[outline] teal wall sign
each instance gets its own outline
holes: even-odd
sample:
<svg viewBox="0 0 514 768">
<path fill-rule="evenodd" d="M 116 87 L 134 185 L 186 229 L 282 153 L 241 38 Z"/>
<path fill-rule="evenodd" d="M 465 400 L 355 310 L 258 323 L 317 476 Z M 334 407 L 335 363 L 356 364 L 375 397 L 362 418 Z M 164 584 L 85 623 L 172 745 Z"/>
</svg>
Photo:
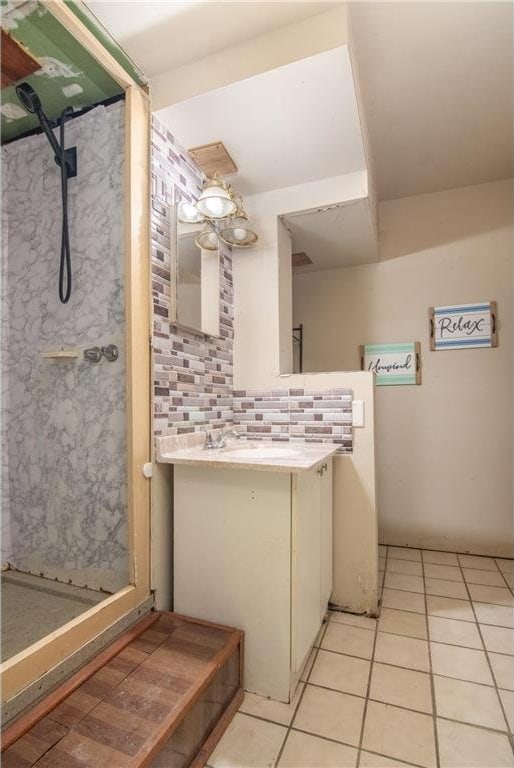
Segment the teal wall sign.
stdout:
<svg viewBox="0 0 514 768">
<path fill-rule="evenodd" d="M 360 347 L 361 365 L 362 370 L 374 372 L 376 378 L 375 382 L 378 386 L 397 385 L 415 385 L 421 383 L 420 342 L 365 345 Z"/>
</svg>

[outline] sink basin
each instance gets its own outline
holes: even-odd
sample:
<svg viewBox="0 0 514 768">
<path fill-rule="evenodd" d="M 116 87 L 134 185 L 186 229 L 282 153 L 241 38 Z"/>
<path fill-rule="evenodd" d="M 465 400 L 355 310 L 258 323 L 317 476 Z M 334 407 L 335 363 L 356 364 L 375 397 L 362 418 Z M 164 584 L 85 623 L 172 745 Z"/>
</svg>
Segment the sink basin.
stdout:
<svg viewBox="0 0 514 768">
<path fill-rule="evenodd" d="M 256 447 L 252 446 L 244 447 L 239 446 L 232 448 L 227 448 L 222 452 L 228 457 L 232 457 L 236 459 L 269 459 L 290 458 L 297 457 L 299 452 L 294 449 L 280 446 L 270 446 Z"/>
</svg>

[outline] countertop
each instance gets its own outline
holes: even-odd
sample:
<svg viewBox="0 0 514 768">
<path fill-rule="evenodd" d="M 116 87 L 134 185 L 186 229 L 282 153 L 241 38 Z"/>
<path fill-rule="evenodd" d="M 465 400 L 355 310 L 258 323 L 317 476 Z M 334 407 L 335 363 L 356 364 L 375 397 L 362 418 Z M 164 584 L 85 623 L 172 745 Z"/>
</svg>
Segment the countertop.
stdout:
<svg viewBox="0 0 514 768">
<path fill-rule="evenodd" d="M 205 450 L 202 445 L 194 445 L 190 447 L 170 447 L 166 438 L 156 438 L 156 458 L 159 463 L 165 463 L 223 468 L 243 469 L 293 473 L 307 471 L 334 455 L 340 447 L 336 444 L 324 443 L 312 443 L 233 440 L 227 443 L 226 448 Z M 270 456 L 263 456 L 268 450 Z M 236 450 L 238 455 L 233 455 Z"/>
</svg>

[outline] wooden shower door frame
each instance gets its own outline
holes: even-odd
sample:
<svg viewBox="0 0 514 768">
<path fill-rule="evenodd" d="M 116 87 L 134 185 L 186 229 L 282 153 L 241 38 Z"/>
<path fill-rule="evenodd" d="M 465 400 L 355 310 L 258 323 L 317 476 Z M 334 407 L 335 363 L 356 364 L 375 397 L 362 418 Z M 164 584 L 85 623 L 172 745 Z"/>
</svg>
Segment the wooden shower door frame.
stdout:
<svg viewBox="0 0 514 768">
<path fill-rule="evenodd" d="M 143 476 L 143 465 L 151 459 L 150 292 L 150 97 L 124 69 L 62 0 L 41 0 L 48 10 L 125 90 L 125 208 L 124 213 L 125 257 L 127 382 L 127 439 L 129 550 L 129 585 L 27 648 L 0 665 L 0 679 L 3 704 L 141 604 L 150 597 L 150 480 Z"/>
</svg>

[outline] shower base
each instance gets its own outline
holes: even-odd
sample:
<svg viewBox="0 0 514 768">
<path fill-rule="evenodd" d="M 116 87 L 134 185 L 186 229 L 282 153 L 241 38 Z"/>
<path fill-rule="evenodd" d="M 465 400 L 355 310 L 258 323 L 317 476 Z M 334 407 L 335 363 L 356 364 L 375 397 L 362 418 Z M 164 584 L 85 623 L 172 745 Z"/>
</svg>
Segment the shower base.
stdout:
<svg viewBox="0 0 514 768">
<path fill-rule="evenodd" d="M 1 572 L 1 660 L 5 661 L 81 614 L 107 597 L 106 593 L 57 582 L 41 577 L 10 570 Z"/>
</svg>

